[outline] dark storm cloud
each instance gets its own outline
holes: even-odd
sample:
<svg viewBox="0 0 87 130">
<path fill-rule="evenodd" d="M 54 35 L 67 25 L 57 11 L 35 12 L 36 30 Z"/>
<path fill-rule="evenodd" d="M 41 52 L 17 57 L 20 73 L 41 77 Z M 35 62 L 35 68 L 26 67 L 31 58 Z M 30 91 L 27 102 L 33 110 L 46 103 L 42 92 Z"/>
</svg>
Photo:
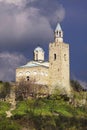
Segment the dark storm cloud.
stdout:
<svg viewBox="0 0 87 130">
<path fill-rule="evenodd" d="M 25 39 L 27 39 L 29 45 L 32 45 L 32 41 L 33 42 L 41 41 L 40 44 L 43 44 L 43 39 L 46 43 L 47 42 L 52 39 L 53 39 L 53 30 L 50 23 L 54 23 L 56 20 L 56 23 L 58 19 L 62 20 L 64 18 L 65 12 L 64 8 L 57 2 L 56 1 L 56 0 L 53 2 L 49 0 L 48 1 L 44 0 L 12 0 L 0 0 L 0 49 L 4 49 L 8 47 L 9 47 L 8 49 L 14 48 L 15 49 L 20 43 L 20 45 L 23 44 L 23 40 L 25 45 Z M 52 8 L 53 5 L 53 10 Z M 20 50 L 21 46 L 19 49 Z M 22 44 L 21 42 L 22 40 Z"/>
</svg>

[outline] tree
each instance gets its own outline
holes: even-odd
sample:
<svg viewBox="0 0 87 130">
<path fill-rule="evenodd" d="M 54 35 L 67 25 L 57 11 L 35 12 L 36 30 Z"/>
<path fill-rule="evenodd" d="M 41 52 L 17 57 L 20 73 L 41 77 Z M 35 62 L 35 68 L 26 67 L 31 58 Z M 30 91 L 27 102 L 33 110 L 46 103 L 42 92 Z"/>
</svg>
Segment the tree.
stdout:
<svg viewBox="0 0 87 130">
<path fill-rule="evenodd" d="M 71 85 L 74 91 L 75 91 L 79 92 L 85 90 L 83 88 L 78 81 L 72 80 L 71 81 Z"/>
<path fill-rule="evenodd" d="M 0 92 L 0 98 L 4 98 L 4 99 L 8 96 L 10 95 L 11 87 L 10 83 L 9 82 L 5 82 L 4 84 L 3 82 Z"/>
<path fill-rule="evenodd" d="M 21 100 L 27 99 L 29 96 L 34 97 L 36 97 L 37 89 L 37 85 L 36 85 L 34 80 L 29 81 L 31 80 L 27 81 L 24 80 L 26 79 L 21 79 L 20 82 L 17 83 L 15 91 L 16 93 L 16 99 Z"/>
<path fill-rule="evenodd" d="M 21 79 L 20 81 L 16 86 L 16 95 L 17 99 L 23 100 L 29 98 L 27 97 L 37 98 L 43 96 L 41 97 L 48 95 L 49 93 L 49 91 L 48 86 L 44 85 L 40 85 L 35 82 L 35 80 L 30 80 L 32 81 L 28 80 L 30 81 L 25 81 L 25 79 Z"/>
</svg>

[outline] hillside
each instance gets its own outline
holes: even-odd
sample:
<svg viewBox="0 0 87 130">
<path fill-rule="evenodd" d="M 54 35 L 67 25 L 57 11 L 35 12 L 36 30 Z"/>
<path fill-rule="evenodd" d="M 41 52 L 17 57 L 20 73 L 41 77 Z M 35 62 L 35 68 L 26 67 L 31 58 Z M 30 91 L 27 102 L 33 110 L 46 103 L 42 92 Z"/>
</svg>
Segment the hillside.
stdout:
<svg viewBox="0 0 87 130">
<path fill-rule="evenodd" d="M 10 109 L 10 105 L 6 100 L 5 102 L 1 101 L 0 102 L 0 130 L 4 130 L 2 129 L 9 130 L 86 130 L 87 128 L 87 123 L 86 125 L 87 119 L 87 92 L 81 91 L 73 91 L 73 96 L 69 97 L 66 96 L 68 95 L 61 95 L 59 92 L 59 91 L 54 94 L 46 97 L 40 98 L 42 97 L 37 98 L 35 97 L 33 98 L 31 97 L 28 99 L 17 100 L 16 103 L 16 109 L 12 111 L 12 115 L 13 114 L 10 118 L 6 118 L 6 111 Z"/>
</svg>

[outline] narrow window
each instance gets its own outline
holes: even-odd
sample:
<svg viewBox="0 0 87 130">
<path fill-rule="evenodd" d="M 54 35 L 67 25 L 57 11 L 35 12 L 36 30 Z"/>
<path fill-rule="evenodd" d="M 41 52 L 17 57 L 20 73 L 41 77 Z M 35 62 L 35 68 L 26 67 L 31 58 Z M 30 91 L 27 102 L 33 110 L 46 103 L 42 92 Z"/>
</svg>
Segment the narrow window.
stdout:
<svg viewBox="0 0 87 130">
<path fill-rule="evenodd" d="M 29 76 L 27 76 L 27 81 L 29 81 Z"/>
<path fill-rule="evenodd" d="M 56 60 L 56 54 L 54 54 L 54 60 Z"/>
<path fill-rule="evenodd" d="M 36 61 L 38 61 L 38 54 L 36 54 Z"/>
<path fill-rule="evenodd" d="M 59 32 L 59 37 L 61 37 L 61 32 Z"/>
<path fill-rule="evenodd" d="M 64 59 L 66 62 L 66 54 L 64 54 Z"/>
</svg>

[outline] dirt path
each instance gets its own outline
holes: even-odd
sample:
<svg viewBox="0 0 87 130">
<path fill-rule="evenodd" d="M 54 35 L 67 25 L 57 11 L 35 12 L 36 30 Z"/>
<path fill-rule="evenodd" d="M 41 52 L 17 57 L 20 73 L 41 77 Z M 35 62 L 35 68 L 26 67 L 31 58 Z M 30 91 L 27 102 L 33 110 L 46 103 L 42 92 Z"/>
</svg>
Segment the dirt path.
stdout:
<svg viewBox="0 0 87 130">
<path fill-rule="evenodd" d="M 15 110 L 16 106 L 16 102 L 12 102 L 11 105 L 10 109 L 7 111 L 6 112 L 7 116 L 5 117 L 11 117 L 12 115 L 12 111 Z"/>
<path fill-rule="evenodd" d="M 16 106 L 15 96 L 15 92 L 12 90 L 10 94 L 9 102 L 11 105 L 10 109 L 7 111 L 6 112 L 7 116 L 5 117 L 9 117 L 8 118 L 12 116 L 12 111 L 15 110 Z"/>
</svg>

